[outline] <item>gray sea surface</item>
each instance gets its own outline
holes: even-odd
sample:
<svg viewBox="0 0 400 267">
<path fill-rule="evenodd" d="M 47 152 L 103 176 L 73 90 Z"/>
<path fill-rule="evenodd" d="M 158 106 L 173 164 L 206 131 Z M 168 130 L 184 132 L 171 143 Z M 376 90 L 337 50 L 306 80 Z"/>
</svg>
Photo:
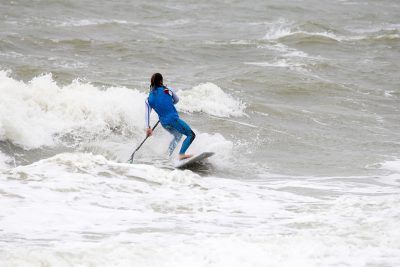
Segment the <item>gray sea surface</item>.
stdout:
<svg viewBox="0 0 400 267">
<path fill-rule="evenodd" d="M 266 0 L 238 1 L 188 1 L 0 0 L 0 245 L 0 263 L 10 266 L 104 266 L 114 263 L 129 267 L 134 262 L 141 266 L 397 266 L 400 262 L 399 210 L 400 195 L 400 2 L 395 0 L 278 1 Z M 162 73 L 166 84 L 174 88 L 182 99 L 181 116 L 199 134 L 192 147 L 196 153 L 206 148 L 217 152 L 210 162 L 182 172 L 173 169 L 165 152 L 170 137 L 159 126 L 154 135 L 136 155 L 137 168 L 124 163 L 137 144 L 144 138 L 144 98 L 148 91 L 150 76 L 156 72 Z M 43 253 L 39 249 L 42 245 L 50 246 Z M 42 216 L 32 215 L 34 211 L 43 212 Z"/>
</svg>

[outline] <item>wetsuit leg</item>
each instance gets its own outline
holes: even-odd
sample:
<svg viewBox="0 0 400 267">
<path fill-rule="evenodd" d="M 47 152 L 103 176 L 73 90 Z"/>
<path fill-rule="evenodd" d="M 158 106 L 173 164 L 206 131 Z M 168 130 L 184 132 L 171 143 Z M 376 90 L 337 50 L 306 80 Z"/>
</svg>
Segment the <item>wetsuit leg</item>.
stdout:
<svg viewBox="0 0 400 267">
<path fill-rule="evenodd" d="M 164 127 L 167 131 L 173 135 L 173 138 L 170 143 L 169 146 L 168 150 L 169 156 L 171 156 L 177 145 L 181 139 L 182 138 L 182 134 L 175 129 L 175 128 L 170 125 L 165 125 Z"/>
<path fill-rule="evenodd" d="M 178 118 L 170 125 L 174 128 L 180 133 L 186 136 L 186 139 L 185 139 L 179 152 L 179 154 L 185 154 L 186 151 L 189 147 L 195 138 L 195 134 L 191 129 L 189 125 L 187 124 L 182 120 Z"/>
</svg>

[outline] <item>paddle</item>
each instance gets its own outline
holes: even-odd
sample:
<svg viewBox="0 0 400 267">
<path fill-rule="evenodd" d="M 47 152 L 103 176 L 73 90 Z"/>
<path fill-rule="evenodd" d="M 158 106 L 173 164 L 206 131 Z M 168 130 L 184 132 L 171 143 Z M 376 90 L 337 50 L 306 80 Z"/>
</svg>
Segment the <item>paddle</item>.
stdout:
<svg viewBox="0 0 400 267">
<path fill-rule="evenodd" d="M 133 163 L 133 159 L 134 155 L 141 147 L 148 138 L 150 136 L 146 136 L 146 137 L 134 151 L 131 156 L 129 160 L 128 159 L 128 163 L 132 163 L 131 164 Z M 158 122 L 153 126 L 152 130 L 153 132 L 155 128 L 156 128 L 160 121 L 156 121 Z"/>
</svg>

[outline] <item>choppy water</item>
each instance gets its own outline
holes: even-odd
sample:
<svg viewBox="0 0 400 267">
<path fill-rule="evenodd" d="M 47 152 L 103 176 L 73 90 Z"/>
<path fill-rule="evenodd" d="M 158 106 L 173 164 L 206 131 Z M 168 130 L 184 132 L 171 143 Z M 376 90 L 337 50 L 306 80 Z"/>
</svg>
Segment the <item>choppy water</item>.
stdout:
<svg viewBox="0 0 400 267">
<path fill-rule="evenodd" d="M 400 264 L 400 211 L 400 81 L 400 3 L 396 1 L 200 1 L 63 1 L 3 1 L 0 5 L 0 264 L 4 266 L 396 266 Z M 206 164 L 187 171 L 174 170 L 165 155 L 170 136 L 157 127 L 155 134 L 135 156 L 135 166 L 124 163 L 144 135 L 144 104 L 150 75 L 157 71 L 163 73 L 167 84 L 177 89 L 181 100 L 178 106 L 183 118 L 194 128 L 197 138 L 191 149 L 193 153 L 208 150 L 218 153 Z"/>
</svg>

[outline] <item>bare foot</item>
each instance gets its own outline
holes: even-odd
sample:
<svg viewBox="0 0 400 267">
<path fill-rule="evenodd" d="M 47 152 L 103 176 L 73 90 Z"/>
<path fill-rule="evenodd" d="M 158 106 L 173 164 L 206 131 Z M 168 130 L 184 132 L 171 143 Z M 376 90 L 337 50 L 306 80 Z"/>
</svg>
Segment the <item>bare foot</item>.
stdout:
<svg viewBox="0 0 400 267">
<path fill-rule="evenodd" d="M 194 155 L 186 154 L 180 154 L 179 156 L 179 160 L 181 160 L 189 158 L 193 156 Z"/>
</svg>

